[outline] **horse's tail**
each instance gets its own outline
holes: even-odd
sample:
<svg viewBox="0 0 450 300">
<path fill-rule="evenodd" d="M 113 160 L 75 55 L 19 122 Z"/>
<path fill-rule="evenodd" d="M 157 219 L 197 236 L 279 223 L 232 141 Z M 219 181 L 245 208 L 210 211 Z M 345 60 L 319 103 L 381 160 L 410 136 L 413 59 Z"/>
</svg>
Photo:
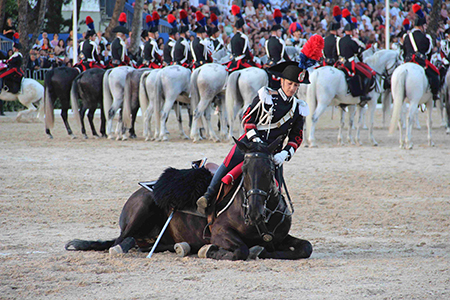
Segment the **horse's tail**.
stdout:
<svg viewBox="0 0 450 300">
<path fill-rule="evenodd" d="M 239 102 L 243 104 L 243 99 L 239 89 L 238 81 L 241 74 L 241 72 L 239 71 L 235 71 L 229 75 L 227 82 L 227 86 L 225 96 L 225 103 L 226 103 L 225 107 L 227 111 L 229 122 L 231 123 L 233 122 L 235 117 L 233 111 L 234 113 L 234 109 L 235 103 L 239 101 Z"/>
<path fill-rule="evenodd" d="M 407 69 L 404 69 L 397 73 L 394 71 L 392 83 L 393 110 L 389 130 L 389 134 L 393 134 L 400 118 L 401 111 L 402 109 L 402 105 L 406 95 L 405 94 L 406 77 L 408 73 Z"/>
<path fill-rule="evenodd" d="M 45 92 L 44 93 L 44 104 L 43 102 L 45 113 L 45 128 L 51 130 L 49 129 L 53 129 L 54 125 L 54 104 L 51 98 L 51 96 L 53 93 L 53 87 L 51 81 L 54 74 L 54 70 L 52 69 L 46 73 L 44 83 Z"/>
<path fill-rule="evenodd" d="M 149 99 L 146 86 L 146 82 L 147 78 L 150 73 L 151 72 L 145 72 L 141 75 L 139 85 L 139 102 L 142 113 L 143 118 L 144 117 L 149 103 Z"/>
<path fill-rule="evenodd" d="M 113 102 L 113 99 L 109 84 L 109 76 L 112 70 L 114 70 L 115 69 L 110 69 L 105 72 L 105 73 L 103 77 L 103 103 L 104 113 L 106 120 L 108 120 L 109 112 Z"/>
<path fill-rule="evenodd" d="M 133 76 L 133 72 L 129 72 L 126 76 L 126 81 L 124 89 L 124 97 L 123 102 L 122 119 L 124 128 L 128 129 L 131 128 L 131 103 L 132 99 L 131 84 Z"/>
<path fill-rule="evenodd" d="M 117 239 L 106 241 L 89 241 L 76 239 L 69 242 L 65 245 L 65 249 L 69 251 L 103 251 L 108 249 L 113 246 L 116 240 Z"/>
<path fill-rule="evenodd" d="M 200 100 L 200 96 L 198 87 L 197 82 L 198 77 L 201 70 L 200 68 L 196 69 L 195 69 L 191 76 L 190 86 L 191 100 L 191 105 L 192 105 L 191 109 L 191 113 L 193 113 L 197 107 Z"/>
<path fill-rule="evenodd" d="M 73 80 L 70 93 L 70 97 L 72 109 L 74 115 L 77 123 L 81 128 L 81 121 L 78 104 L 79 95 L 78 86 L 78 82 L 84 74 L 82 73 L 79 75 Z"/>
<path fill-rule="evenodd" d="M 391 106 L 391 100 L 390 102 L 391 96 L 391 89 L 388 89 L 384 91 L 382 97 L 382 104 L 383 122 L 383 128 L 385 125 L 386 119 L 389 114 L 390 114 Z"/>
</svg>

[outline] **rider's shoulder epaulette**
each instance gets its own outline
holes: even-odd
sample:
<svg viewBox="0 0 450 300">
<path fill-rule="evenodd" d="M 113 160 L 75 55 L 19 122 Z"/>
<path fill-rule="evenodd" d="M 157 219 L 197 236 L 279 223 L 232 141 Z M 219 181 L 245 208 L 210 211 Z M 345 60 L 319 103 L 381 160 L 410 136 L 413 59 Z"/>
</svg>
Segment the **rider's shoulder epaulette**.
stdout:
<svg viewBox="0 0 450 300">
<path fill-rule="evenodd" d="M 278 92 L 268 87 L 263 87 L 258 90 L 258 95 L 260 99 L 260 100 L 264 102 L 264 104 L 273 105 L 273 101 L 272 96 L 276 96 Z"/>
<path fill-rule="evenodd" d="M 310 113 L 309 107 L 306 101 L 295 98 L 295 100 L 298 104 L 299 110 L 299 114 L 305 117 L 309 115 Z"/>
</svg>

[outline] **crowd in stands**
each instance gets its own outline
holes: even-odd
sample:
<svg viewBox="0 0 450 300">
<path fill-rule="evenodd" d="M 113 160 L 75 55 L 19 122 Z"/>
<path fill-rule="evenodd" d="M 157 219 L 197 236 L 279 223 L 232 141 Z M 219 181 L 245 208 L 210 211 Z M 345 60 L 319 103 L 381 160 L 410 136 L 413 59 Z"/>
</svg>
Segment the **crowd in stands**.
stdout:
<svg viewBox="0 0 450 300">
<path fill-rule="evenodd" d="M 233 4 L 240 5 L 246 24 L 244 28 L 249 38 L 249 43 L 255 57 L 263 57 L 266 51 L 264 47 L 265 41 L 270 37 L 270 29 L 274 22 L 273 13 L 275 8 L 281 9 L 283 16 L 282 27 L 287 44 L 291 36 L 287 30 L 292 22 L 300 22 L 302 29 L 301 37 L 304 42 L 312 35 L 317 33 L 325 37 L 327 33 L 328 26 L 333 19 L 332 5 L 330 1 L 298 0 L 291 1 L 287 0 L 247 0 L 244 5 L 242 0 L 234 0 Z M 195 28 L 195 12 L 199 9 L 207 18 L 213 11 L 218 17 L 218 26 L 223 44 L 228 45 L 233 35 L 234 16 L 228 11 L 221 11 L 214 1 L 210 0 L 196 7 L 190 5 L 189 1 L 155 0 L 144 4 L 144 14 L 151 13 L 156 10 L 164 20 L 169 13 L 177 17 L 181 9 L 185 9 L 190 17 L 191 28 Z M 358 21 L 358 25 L 361 41 L 367 44 L 378 44 L 379 48 L 383 48 L 385 44 L 385 1 L 372 1 L 355 0 L 337 2 L 342 8 L 347 8 Z M 44 32 L 41 39 L 36 40 L 30 52 L 30 58 L 27 64 L 27 69 L 34 70 L 64 65 L 70 65 L 73 57 L 72 31 L 66 40 L 61 39 L 55 33 L 50 41 L 48 34 Z M 410 1 L 391 1 L 390 14 L 390 39 L 394 47 L 399 35 L 404 33 L 403 22 L 406 18 L 413 20 L 412 4 L 417 3 Z M 101 31 L 97 31 L 97 42 L 103 62 L 107 64 L 110 57 L 110 47 L 108 42 L 103 36 Z M 439 38 L 444 38 L 444 33 L 450 26 L 450 19 L 448 15 L 449 3 L 443 3 L 440 15 L 441 19 L 438 35 Z M 15 29 L 12 21 L 9 17 L 2 33 L 8 37 L 15 33 Z M 431 3 L 420 0 L 429 17 L 430 19 Z M 161 37 L 157 44 L 163 49 L 164 41 Z M 127 40 L 129 46 L 131 31 Z"/>
</svg>

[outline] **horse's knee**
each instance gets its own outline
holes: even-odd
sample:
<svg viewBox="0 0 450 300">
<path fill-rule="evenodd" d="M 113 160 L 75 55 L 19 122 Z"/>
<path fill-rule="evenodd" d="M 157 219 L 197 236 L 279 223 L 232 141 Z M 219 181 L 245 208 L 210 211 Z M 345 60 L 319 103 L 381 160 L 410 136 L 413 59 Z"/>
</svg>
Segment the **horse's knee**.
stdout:
<svg viewBox="0 0 450 300">
<path fill-rule="evenodd" d="M 312 245 L 309 241 L 305 240 L 302 240 L 300 244 L 301 248 L 300 247 L 301 253 L 300 251 L 301 257 L 302 258 L 309 258 L 311 255 L 313 251 L 313 249 Z"/>
</svg>

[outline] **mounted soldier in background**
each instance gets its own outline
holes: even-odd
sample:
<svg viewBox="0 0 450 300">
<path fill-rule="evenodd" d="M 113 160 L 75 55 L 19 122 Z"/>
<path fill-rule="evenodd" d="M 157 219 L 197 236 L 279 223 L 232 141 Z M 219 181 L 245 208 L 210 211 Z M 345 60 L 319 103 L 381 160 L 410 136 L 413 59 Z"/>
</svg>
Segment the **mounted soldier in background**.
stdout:
<svg viewBox="0 0 450 300">
<path fill-rule="evenodd" d="M 212 12 L 210 18 L 211 22 L 214 26 L 209 27 L 207 31 L 207 35 L 209 36 L 208 41 L 209 41 L 208 45 L 209 51 L 210 51 L 212 55 L 223 49 L 224 47 L 223 40 L 222 42 L 219 38 L 220 34 L 218 27 L 218 20 L 217 16 L 213 13 Z"/>
<path fill-rule="evenodd" d="M 206 19 L 203 14 L 199 11 L 197 11 L 196 14 L 197 23 L 194 32 L 196 33 L 196 37 L 192 42 L 190 46 L 193 59 L 192 64 L 194 69 L 206 63 L 209 63 L 213 61 L 211 55 L 208 50 L 208 46 L 206 38 Z"/>
<path fill-rule="evenodd" d="M 172 53 L 173 64 L 182 66 L 188 68 L 190 67 L 189 63 L 191 60 L 191 56 L 189 42 L 189 24 L 187 12 L 184 10 L 180 10 L 180 19 L 183 24 L 180 27 L 180 37 L 176 42 L 174 47 Z"/>
<path fill-rule="evenodd" d="M 162 59 L 163 51 L 159 49 L 156 39 L 158 38 L 158 34 L 159 16 L 157 12 L 154 12 L 152 16 L 148 15 L 146 18 L 146 22 L 149 28 L 148 34 L 149 40 L 145 43 L 144 48 L 144 59 L 143 64 L 152 69 L 157 69 L 162 67 Z"/>
<path fill-rule="evenodd" d="M 404 35 L 403 54 L 405 62 L 413 62 L 425 68 L 425 73 L 428 79 L 431 91 L 433 95 L 433 100 L 439 99 L 440 80 L 439 76 L 440 74 L 438 69 L 432 64 L 430 62 L 433 46 L 432 39 L 430 35 L 424 33 L 424 27 L 426 24 L 426 18 L 419 4 L 413 4 L 413 10 L 417 17 L 416 17 L 414 29 Z"/>
<path fill-rule="evenodd" d="M 21 83 L 24 76 L 24 72 L 22 71 L 21 67 L 23 63 L 23 55 L 19 52 L 22 48 L 21 44 L 18 41 L 19 37 L 18 33 L 14 33 L 14 40 L 18 40 L 13 44 L 13 55 L 7 60 L 8 70 L 1 74 L 0 75 L 0 93 L 4 91 L 9 92 L 15 94 L 19 92 L 21 87 Z"/>
<path fill-rule="evenodd" d="M 352 20 L 350 16 L 350 12 L 345 8 L 342 12 L 342 16 L 347 19 L 348 23 L 345 26 L 344 30 L 346 35 L 338 40 L 337 41 L 337 53 L 339 56 L 339 60 L 337 67 L 343 71 L 346 75 L 349 89 L 353 97 L 360 97 L 361 99 L 360 105 L 362 106 L 371 99 L 367 94 L 369 93 L 370 89 L 374 82 L 375 73 L 369 66 L 361 62 L 362 60 L 360 56 L 365 49 L 365 45 L 358 39 L 356 19 Z"/>
<path fill-rule="evenodd" d="M 126 22 L 126 13 L 121 13 L 119 20 L 120 25 L 115 27 L 112 32 L 116 33 L 116 37 L 113 41 L 111 45 L 111 56 L 112 58 L 110 63 L 111 67 L 126 66 L 130 64 L 130 60 L 127 54 L 127 50 L 126 39 L 127 29 L 123 26 Z"/>
<path fill-rule="evenodd" d="M 240 7 L 236 5 L 232 5 L 232 13 L 237 19 L 235 23 L 235 27 L 236 31 L 230 42 L 232 56 L 232 60 L 228 63 L 227 67 L 227 71 L 230 72 L 237 70 L 257 66 L 253 61 L 253 56 L 250 51 L 249 38 L 242 32 L 245 22 L 240 12 Z"/>
<path fill-rule="evenodd" d="M 83 69 L 96 68 L 103 68 L 105 67 L 101 64 L 101 60 L 98 51 L 98 46 L 95 41 L 97 37 L 96 34 L 93 20 L 90 16 L 86 16 L 86 23 L 89 28 L 90 29 L 86 32 L 85 41 L 82 42 L 80 46 L 81 50 L 81 56 L 82 58 L 80 63 L 83 65 Z"/>
<path fill-rule="evenodd" d="M 280 25 L 282 21 L 282 14 L 279 9 L 275 9 L 274 14 L 274 19 L 276 23 L 272 26 L 271 31 L 271 35 L 269 39 L 265 43 L 265 47 L 268 60 L 267 64 L 264 68 L 268 68 L 285 61 L 290 61 L 289 57 L 285 51 L 285 41 L 281 38 L 282 34 L 282 26 Z"/>
<path fill-rule="evenodd" d="M 303 47 L 306 42 L 306 39 L 302 38 L 301 37 L 303 30 L 301 24 L 297 22 L 294 22 L 290 25 L 288 30 L 291 36 L 290 38 L 286 39 L 285 43 L 287 47 L 288 46 L 294 46 L 299 48 L 300 49 Z"/>
<path fill-rule="evenodd" d="M 339 6 L 335 6 L 333 9 L 333 16 L 335 21 L 330 23 L 329 28 L 329 34 L 324 40 L 324 58 L 323 65 L 333 66 L 338 61 L 337 46 L 340 38 L 338 35 L 338 31 L 340 28 L 340 23 L 342 16 Z"/>
<path fill-rule="evenodd" d="M 168 23 L 172 26 L 172 27 L 169 32 L 169 38 L 164 46 L 163 55 L 163 65 L 166 66 L 171 65 L 173 61 L 172 55 L 178 36 L 177 22 L 175 16 L 171 14 L 169 14 L 167 18 Z"/>
</svg>

